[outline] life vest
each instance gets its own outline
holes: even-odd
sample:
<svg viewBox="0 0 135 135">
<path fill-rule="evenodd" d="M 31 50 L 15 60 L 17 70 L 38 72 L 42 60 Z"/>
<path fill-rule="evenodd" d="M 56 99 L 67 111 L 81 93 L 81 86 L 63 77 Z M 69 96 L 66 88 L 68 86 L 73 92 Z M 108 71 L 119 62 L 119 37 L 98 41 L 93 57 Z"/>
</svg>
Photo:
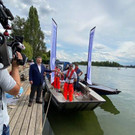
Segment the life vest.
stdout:
<svg viewBox="0 0 135 135">
<path fill-rule="evenodd" d="M 57 72 L 55 72 L 55 76 L 58 77 L 60 77 L 60 74 Z M 60 69 L 58 68 L 59 73 L 60 71 Z M 55 69 L 56 69 L 56 68 L 55 67 Z"/>
<path fill-rule="evenodd" d="M 67 77 L 70 81 L 71 79 L 71 78 L 74 72 L 74 70 L 71 71 L 70 76 L 69 74 L 70 70 L 69 69 L 66 75 L 66 79 Z M 68 76 L 69 76 L 69 77 L 68 78 Z"/>
</svg>

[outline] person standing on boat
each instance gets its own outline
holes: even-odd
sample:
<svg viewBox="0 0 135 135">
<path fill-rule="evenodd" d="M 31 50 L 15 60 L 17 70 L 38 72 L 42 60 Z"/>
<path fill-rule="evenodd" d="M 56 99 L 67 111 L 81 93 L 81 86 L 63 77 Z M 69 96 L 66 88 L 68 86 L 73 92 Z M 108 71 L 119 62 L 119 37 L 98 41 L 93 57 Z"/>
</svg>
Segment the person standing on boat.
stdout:
<svg viewBox="0 0 135 135">
<path fill-rule="evenodd" d="M 0 135 L 7 135 L 11 134 L 9 132 L 9 117 L 7 109 L 7 104 L 6 100 L 5 93 L 10 93 L 8 94 L 16 96 L 19 92 L 21 85 L 19 71 L 19 65 L 18 65 L 16 60 L 13 60 L 12 64 L 12 68 L 11 75 L 9 74 L 7 69 L 1 69 L 0 72 Z M 20 60 L 22 60 L 22 57 L 20 53 L 18 51 L 17 54 L 17 58 Z M 1 64 L 0 62 L 0 68 L 4 67 L 3 66 L 2 62 Z"/>
<path fill-rule="evenodd" d="M 62 73 L 66 75 L 66 79 L 64 85 L 64 94 L 63 94 L 66 100 L 67 100 L 67 95 L 69 95 L 69 101 L 71 102 L 73 100 L 74 86 L 75 85 L 73 85 L 76 80 L 77 82 L 77 75 L 73 68 L 73 64 L 70 64 L 69 67 L 69 69 L 63 72 Z"/>
<path fill-rule="evenodd" d="M 35 93 L 35 91 L 37 91 L 36 102 L 36 103 L 41 104 L 42 104 L 42 101 L 40 101 L 41 94 L 42 90 L 42 86 L 44 79 L 45 74 L 46 76 L 46 72 L 52 73 L 50 72 L 56 71 L 54 70 L 50 70 L 46 69 L 44 65 L 42 63 L 42 59 L 39 55 L 36 59 L 36 63 L 31 65 L 30 67 L 29 74 L 29 79 L 31 86 L 31 90 L 29 99 L 29 103 L 28 106 L 31 107 Z"/>
<path fill-rule="evenodd" d="M 57 64 L 55 68 L 56 72 L 55 70 L 55 76 L 53 85 L 57 92 L 61 92 L 60 89 L 60 79 L 61 75 L 60 72 L 59 74 L 60 70 L 58 66 Z"/>
<path fill-rule="evenodd" d="M 75 69 L 74 69 L 77 75 L 77 80 L 78 81 L 74 82 L 74 90 L 80 91 L 78 89 L 78 84 L 79 86 L 78 82 L 79 84 L 80 76 L 84 73 L 79 69 L 78 64 L 79 63 L 75 63 Z"/>
</svg>

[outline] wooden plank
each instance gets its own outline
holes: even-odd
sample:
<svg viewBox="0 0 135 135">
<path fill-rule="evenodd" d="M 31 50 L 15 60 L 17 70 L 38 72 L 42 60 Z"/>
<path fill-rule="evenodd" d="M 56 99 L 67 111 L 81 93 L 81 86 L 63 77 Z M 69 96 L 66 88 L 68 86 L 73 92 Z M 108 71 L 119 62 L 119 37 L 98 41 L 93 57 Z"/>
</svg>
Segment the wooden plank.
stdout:
<svg viewBox="0 0 135 135">
<path fill-rule="evenodd" d="M 23 82 L 24 92 L 20 98 L 16 106 L 16 108 L 10 109 L 9 108 L 10 120 L 10 134 L 13 135 L 41 135 L 42 133 L 42 104 L 35 104 L 34 101 L 31 107 L 28 107 L 28 103 L 30 91 L 30 85 L 28 81 Z"/>
<path fill-rule="evenodd" d="M 18 119 L 15 126 L 13 131 L 12 134 L 13 135 L 19 135 L 19 133 L 20 133 L 23 122 L 28 108 L 28 101 L 27 103 L 28 99 L 28 96 L 25 97 L 27 97 L 25 101 L 23 101 L 24 103 L 24 105 Z"/>
<path fill-rule="evenodd" d="M 17 119 L 19 116 L 18 112 L 19 113 L 20 113 L 22 108 L 24 104 L 25 103 L 21 101 L 25 101 L 27 96 L 25 96 L 25 92 L 26 93 L 29 86 L 30 85 L 26 82 L 24 86 L 24 91 L 17 104 L 15 108 L 14 108 L 9 112 L 10 120 L 10 133 L 12 133 L 12 129 L 13 130 L 16 123 Z"/>
<path fill-rule="evenodd" d="M 21 113 L 23 106 L 24 108 L 24 103 L 26 102 L 21 101 L 21 102 L 18 107 L 16 111 L 14 116 L 13 116 L 11 121 L 10 122 L 10 134 L 12 134 L 13 129 L 14 129 L 18 119 Z M 25 101 L 26 100 L 26 97 L 28 96 L 24 96 Z"/>
<path fill-rule="evenodd" d="M 19 105 L 23 99 L 24 97 L 25 92 L 26 93 L 29 86 L 29 84 L 27 83 L 24 89 L 25 89 L 25 90 L 17 103 L 15 108 L 13 109 L 9 112 L 10 117 L 10 121 L 14 115 L 14 114 L 16 111 Z"/>
<path fill-rule="evenodd" d="M 9 115 L 10 111 L 14 108 L 12 108 L 8 106 L 7 105 L 8 113 Z"/>
<path fill-rule="evenodd" d="M 36 124 L 35 133 L 35 135 L 42 135 L 42 105 L 38 105 L 37 110 Z"/>
<path fill-rule="evenodd" d="M 25 82 L 22 86 L 24 90 L 20 98 L 19 99 L 20 102 L 23 98 L 23 94 L 24 96 L 25 94 L 26 93 L 28 88 L 30 84 L 27 82 Z M 17 104 L 19 104 L 18 102 Z"/>
<path fill-rule="evenodd" d="M 22 86 L 24 90 L 20 98 L 18 99 L 21 100 L 23 95 L 24 95 L 27 90 L 28 84 L 29 83 L 25 82 L 22 84 Z M 9 116 L 12 110 L 13 109 L 17 107 L 17 105 L 12 108 L 13 107 L 9 105 L 10 106 L 7 106 Z"/>
<path fill-rule="evenodd" d="M 35 133 L 35 129 L 36 123 L 35 125 L 36 121 L 36 117 L 37 109 L 37 104 L 34 104 L 32 112 L 30 121 L 29 125 L 28 134 L 26 135 L 34 135 Z"/>
<path fill-rule="evenodd" d="M 19 135 L 27 135 L 28 129 L 29 129 L 29 125 L 31 117 L 31 115 L 33 108 L 33 103 L 32 106 L 27 108 L 27 110 L 24 120 L 21 130 Z M 31 133 L 31 135 L 32 135 L 32 134 Z"/>
</svg>

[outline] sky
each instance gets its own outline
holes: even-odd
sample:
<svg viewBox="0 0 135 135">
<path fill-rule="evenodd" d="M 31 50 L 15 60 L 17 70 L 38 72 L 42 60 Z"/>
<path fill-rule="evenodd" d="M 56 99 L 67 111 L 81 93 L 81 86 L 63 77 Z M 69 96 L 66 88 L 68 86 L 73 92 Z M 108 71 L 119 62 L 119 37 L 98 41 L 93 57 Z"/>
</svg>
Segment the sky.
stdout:
<svg viewBox="0 0 135 135">
<path fill-rule="evenodd" d="M 32 5 L 37 8 L 38 13 L 40 22 L 41 28 L 45 35 L 45 40 L 48 51 L 51 47 L 51 40 L 52 18 L 56 21 L 58 26 L 57 37 L 57 49 L 56 54 L 57 59 L 71 62 L 78 61 L 87 61 L 88 57 L 89 37 L 90 31 L 95 25 L 96 27 L 93 44 L 92 57 L 92 61 L 114 61 L 119 63 L 123 65 L 135 65 L 135 16 L 134 18 L 135 10 L 135 0 L 115 0 L 111 1 L 105 0 L 18 0 L 3 0 L 4 5 L 11 10 L 11 11 L 15 17 L 17 15 L 26 19 L 28 18 L 29 9 Z"/>
</svg>

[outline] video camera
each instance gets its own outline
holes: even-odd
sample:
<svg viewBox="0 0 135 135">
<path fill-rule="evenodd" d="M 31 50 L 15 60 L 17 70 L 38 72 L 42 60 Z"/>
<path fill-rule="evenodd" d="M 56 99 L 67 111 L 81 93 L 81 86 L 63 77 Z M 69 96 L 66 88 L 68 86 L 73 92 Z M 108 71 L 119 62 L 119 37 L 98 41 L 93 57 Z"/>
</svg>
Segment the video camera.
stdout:
<svg viewBox="0 0 135 135">
<path fill-rule="evenodd" d="M 2 25 L 4 29 L 11 29 L 11 28 L 8 23 L 8 20 L 11 20 L 11 22 L 14 18 L 12 14 L 9 9 L 4 6 L 2 0 L 0 0 L 0 22 Z"/>
<path fill-rule="evenodd" d="M 12 41 L 8 43 L 7 42 L 7 38 L 9 38 L 10 37 L 7 30 L 11 29 L 10 25 L 8 24 L 8 20 L 13 20 L 14 18 L 12 14 L 9 9 L 6 8 L 3 4 L 2 0 L 0 0 L 0 22 L 5 30 L 4 34 L 0 33 L 0 69 L 3 69 L 8 67 L 14 58 L 15 60 L 16 58 L 18 65 L 24 65 L 26 61 L 26 57 L 25 55 L 21 53 L 22 52 L 20 51 L 25 49 L 25 46 L 21 43 L 23 43 L 23 37 L 19 36 L 12 37 L 11 39 Z M 22 56 L 23 58 L 23 60 L 18 60 L 17 57 L 16 51 L 20 52 Z M 13 59 L 13 55 L 15 56 Z"/>
</svg>

